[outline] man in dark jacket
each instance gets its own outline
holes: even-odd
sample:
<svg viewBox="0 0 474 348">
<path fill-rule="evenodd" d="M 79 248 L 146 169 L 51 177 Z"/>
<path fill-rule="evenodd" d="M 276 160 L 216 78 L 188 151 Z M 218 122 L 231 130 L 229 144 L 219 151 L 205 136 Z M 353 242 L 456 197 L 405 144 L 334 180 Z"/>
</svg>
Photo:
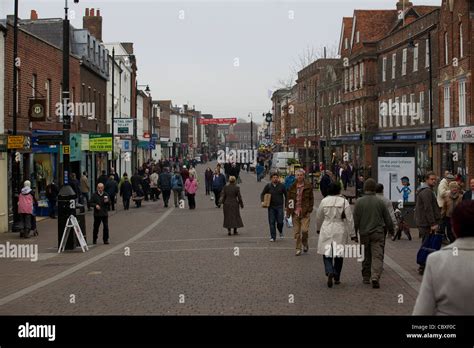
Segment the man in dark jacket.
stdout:
<svg viewBox="0 0 474 348">
<path fill-rule="evenodd" d="M 288 201 L 287 206 L 287 216 L 291 216 L 294 226 L 294 236 L 296 240 L 296 256 L 300 256 L 302 247 L 304 252 L 308 252 L 309 248 L 308 241 L 309 237 L 310 215 L 313 210 L 314 198 L 313 189 L 311 183 L 305 181 L 305 172 L 302 168 L 296 171 L 296 180 L 289 190 L 287 197 Z"/>
<path fill-rule="evenodd" d="M 214 193 L 214 198 L 216 207 L 220 208 L 220 196 L 223 189 L 226 184 L 226 179 L 224 175 L 220 173 L 220 169 L 216 168 L 214 172 L 214 174 L 212 178 L 212 189 Z"/>
<path fill-rule="evenodd" d="M 376 181 L 370 178 L 364 182 L 364 196 L 357 200 L 354 210 L 354 218 L 355 232 L 360 234 L 360 241 L 364 248 L 364 259 L 362 263 L 362 271 L 363 281 L 366 285 L 372 283 L 372 288 L 380 288 L 379 280 L 383 270 L 383 266 L 385 239 L 385 231 L 389 232 L 392 236 L 394 232 L 394 226 L 388 210 L 383 201 L 376 196 Z"/>
<path fill-rule="evenodd" d="M 332 181 L 329 173 L 330 173 L 329 171 L 325 171 L 324 174 L 321 179 L 320 184 L 320 189 L 323 196 L 324 197 L 326 197 L 328 194 L 328 190 L 330 185 Z"/>
<path fill-rule="evenodd" d="M 465 192 L 463 196 L 463 200 L 470 200 L 474 201 L 474 179 L 471 179 L 470 182 L 470 190 Z"/>
<path fill-rule="evenodd" d="M 55 219 L 56 218 L 55 209 L 57 201 L 59 190 L 58 186 L 54 183 L 54 178 L 46 188 L 46 198 L 48 199 L 49 207 L 49 217 L 53 219 Z"/>
<path fill-rule="evenodd" d="M 115 179 L 114 175 L 110 175 L 110 176 L 105 186 L 105 190 L 109 196 L 110 200 L 111 210 L 114 211 L 115 209 L 115 201 L 118 191 L 118 184 L 115 180 Z"/>
<path fill-rule="evenodd" d="M 120 186 L 120 195 L 122 198 L 123 202 L 124 210 L 129 210 L 130 198 L 132 197 L 133 189 L 132 191 L 132 186 L 126 174 L 124 174 L 123 179 L 123 181 Z"/>
<path fill-rule="evenodd" d="M 279 176 L 277 172 L 273 172 L 271 175 L 271 183 L 267 184 L 264 188 L 261 194 L 261 200 L 263 205 L 264 199 L 265 194 L 271 194 L 270 204 L 268 207 L 268 219 L 270 227 L 270 233 L 271 237 L 270 242 L 274 242 L 276 239 L 276 229 L 278 229 L 281 238 L 283 238 L 283 231 L 284 207 L 286 202 L 287 192 L 284 184 L 281 183 Z"/>
<path fill-rule="evenodd" d="M 104 185 L 100 183 L 97 186 L 97 192 L 93 194 L 89 204 L 94 207 L 94 215 L 93 238 L 93 244 L 97 244 L 97 241 L 99 229 L 101 222 L 103 225 L 103 240 L 104 244 L 109 244 L 108 210 L 110 203 L 110 198 L 104 190 Z"/>
<path fill-rule="evenodd" d="M 171 181 L 172 177 L 169 171 L 169 168 L 165 167 L 164 172 L 160 174 L 159 179 L 159 187 L 162 192 L 163 196 L 164 206 L 166 209 L 168 206 L 168 204 L 171 193 L 171 189 L 172 189 L 171 185 Z"/>
<path fill-rule="evenodd" d="M 97 183 L 101 183 L 105 186 L 106 183 L 108 179 L 108 175 L 107 177 L 106 172 L 105 170 L 102 170 L 101 174 L 97 180 Z"/>
<path fill-rule="evenodd" d="M 438 226 L 441 220 L 441 216 L 440 209 L 437 202 L 437 198 L 433 190 L 436 185 L 437 178 L 436 173 L 430 172 L 425 175 L 425 182 L 420 187 L 416 195 L 415 218 L 415 222 L 423 242 L 429 237 L 429 235 L 434 233 L 438 230 Z M 424 271 L 425 265 L 420 265 L 418 272 L 423 275 Z"/>
</svg>

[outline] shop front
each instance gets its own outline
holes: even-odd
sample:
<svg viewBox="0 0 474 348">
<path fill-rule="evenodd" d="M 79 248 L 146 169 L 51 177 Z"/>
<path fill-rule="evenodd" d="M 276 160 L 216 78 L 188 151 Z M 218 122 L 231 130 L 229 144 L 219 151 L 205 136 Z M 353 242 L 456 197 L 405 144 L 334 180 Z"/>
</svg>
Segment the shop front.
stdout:
<svg viewBox="0 0 474 348">
<path fill-rule="evenodd" d="M 440 149 L 440 171 L 441 175 L 447 170 L 456 175 L 460 175 L 464 183 L 468 182 L 468 177 L 474 164 L 469 160 L 474 152 L 474 126 L 468 127 L 444 128 L 436 130 L 436 142 Z"/>
<path fill-rule="evenodd" d="M 374 146 L 372 153 L 374 159 L 374 167 L 377 166 L 377 175 L 379 175 L 380 167 L 379 168 L 380 148 L 383 147 L 393 147 L 397 153 L 403 153 L 405 150 L 409 152 L 410 156 L 414 158 L 414 176 L 410 182 L 411 188 L 416 187 L 423 182 L 425 174 L 431 170 L 431 160 L 429 154 L 430 142 L 429 131 L 420 131 L 418 132 L 404 132 L 382 133 L 377 133 L 372 136 L 372 139 Z M 396 156 L 395 163 L 398 159 L 399 155 Z"/>
</svg>

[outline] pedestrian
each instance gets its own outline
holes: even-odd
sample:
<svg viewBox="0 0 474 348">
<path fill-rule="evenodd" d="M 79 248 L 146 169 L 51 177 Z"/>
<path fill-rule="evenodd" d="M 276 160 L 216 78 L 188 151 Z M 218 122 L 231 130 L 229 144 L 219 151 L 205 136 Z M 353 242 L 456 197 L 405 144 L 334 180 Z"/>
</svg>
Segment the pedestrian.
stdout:
<svg viewBox="0 0 474 348">
<path fill-rule="evenodd" d="M 466 191 L 463 196 L 463 200 L 470 200 L 474 201 L 474 179 L 471 179 L 470 182 L 470 190 Z"/>
<path fill-rule="evenodd" d="M 296 256 L 301 256 L 302 248 L 305 253 L 309 251 L 309 245 L 308 240 L 310 221 L 310 215 L 313 210 L 314 200 L 313 189 L 311 183 L 305 181 L 305 171 L 299 168 L 296 172 L 296 181 L 290 188 L 288 192 L 287 217 L 291 216 L 294 227 L 294 237 L 296 240 Z"/>
<path fill-rule="evenodd" d="M 208 167 L 205 172 L 205 185 L 206 195 L 210 195 L 210 193 L 212 188 L 213 176 L 213 172 L 211 168 L 209 167 Z"/>
<path fill-rule="evenodd" d="M 350 174 L 347 163 L 346 165 L 345 163 L 342 168 L 341 177 L 342 182 L 343 184 L 343 188 L 345 192 L 347 189 L 348 184 L 350 180 Z"/>
<path fill-rule="evenodd" d="M 436 184 L 437 178 L 435 172 L 428 172 L 425 176 L 425 182 L 421 184 L 416 196 L 415 213 L 415 222 L 419 232 L 423 244 L 430 234 L 437 232 L 441 219 L 440 209 L 437 200 L 437 198 L 433 190 Z M 425 265 L 421 263 L 418 270 L 419 274 L 423 276 Z"/>
<path fill-rule="evenodd" d="M 317 224 L 316 229 L 319 236 L 317 253 L 323 255 L 323 259 L 327 281 L 327 287 L 332 288 L 334 279 L 335 284 L 340 284 L 340 280 L 343 264 L 344 252 L 348 245 L 351 239 L 357 242 L 352 211 L 349 203 L 341 194 L 341 186 L 335 183 L 331 183 L 327 191 L 328 195 L 321 202 L 317 212 L 316 220 Z"/>
<path fill-rule="evenodd" d="M 159 187 L 163 195 L 163 197 L 164 207 L 167 208 L 168 206 L 169 200 L 171 193 L 171 175 L 168 167 L 164 167 L 164 172 L 160 174 L 159 179 Z"/>
<path fill-rule="evenodd" d="M 189 175 L 193 175 L 195 179 L 197 178 L 196 173 L 195 167 L 196 166 L 192 165 L 189 170 Z"/>
<path fill-rule="evenodd" d="M 59 193 L 59 189 L 57 185 L 55 183 L 53 178 L 51 182 L 46 188 L 46 197 L 48 201 L 49 209 L 49 217 L 53 219 L 57 218 L 56 217 L 55 208 L 56 210 L 57 198 Z"/>
<path fill-rule="evenodd" d="M 69 184 L 72 188 L 76 195 L 76 201 L 80 201 L 81 199 L 81 194 L 80 185 L 79 181 L 78 181 L 75 173 L 71 173 L 70 175 Z"/>
<path fill-rule="evenodd" d="M 474 303 L 473 299 L 474 289 L 474 266 L 474 228 L 474 203 L 471 199 L 457 205 L 452 214 L 452 222 L 453 232 L 457 239 L 454 243 L 444 247 L 440 250 L 429 254 L 422 282 L 414 308 L 413 315 L 423 315 L 428 316 L 439 315 L 458 316 L 474 314 Z"/>
<path fill-rule="evenodd" d="M 110 203 L 110 199 L 108 195 L 104 190 L 104 184 L 100 183 L 97 186 L 97 192 L 93 194 L 91 199 L 90 204 L 94 206 L 94 214 L 93 237 L 93 244 L 97 244 L 97 240 L 99 231 L 99 228 L 102 222 L 103 228 L 103 240 L 104 244 L 109 244 L 109 235 L 108 216 L 108 212 Z"/>
<path fill-rule="evenodd" d="M 330 186 L 332 182 L 331 177 L 331 173 L 328 169 L 328 171 L 324 171 L 324 173 L 321 179 L 320 184 L 320 189 L 321 193 L 325 198 L 328 194 L 329 186 Z"/>
<path fill-rule="evenodd" d="M 389 213 L 393 224 L 394 228 L 398 225 L 393 206 L 392 202 L 386 197 L 384 195 L 384 185 L 380 183 L 377 183 L 375 193 L 376 191 L 376 197 L 378 197 L 384 204 L 388 210 Z M 389 233 L 387 232 L 389 231 L 384 231 L 385 234 Z M 410 238 L 411 240 L 411 235 Z"/>
<path fill-rule="evenodd" d="M 31 188 L 31 182 L 28 180 L 26 180 L 22 189 L 18 197 L 18 213 L 19 213 L 22 225 L 22 229 L 20 233 L 20 238 L 29 238 L 33 223 L 33 206 L 38 203 L 35 197 L 34 192 Z"/>
<path fill-rule="evenodd" d="M 364 187 L 364 183 L 365 179 L 363 175 L 359 175 L 356 180 L 356 198 L 362 197 L 363 195 Z"/>
<path fill-rule="evenodd" d="M 116 184 L 118 184 L 120 180 L 119 176 L 116 172 L 114 168 L 112 166 L 109 176 L 109 178 L 111 174 L 112 175 L 114 180 L 118 183 Z"/>
<path fill-rule="evenodd" d="M 220 200 L 220 204 L 223 204 L 224 220 L 223 227 L 227 228 L 229 237 L 231 235 L 231 231 L 233 228 L 233 234 L 237 236 L 238 232 L 237 229 L 244 227 L 241 217 L 239 206 L 242 210 L 244 206 L 240 191 L 240 187 L 236 184 L 236 180 L 237 180 L 235 176 L 229 176 L 229 182 L 222 190 Z"/>
<path fill-rule="evenodd" d="M 296 180 L 296 178 L 294 172 L 292 171 L 285 177 L 285 181 L 284 185 L 287 192 L 292 185 L 293 185 Z"/>
<path fill-rule="evenodd" d="M 158 185 L 159 178 L 158 169 L 157 170 L 156 168 L 150 176 L 150 186 L 151 198 L 154 203 L 157 200 L 159 196 Z"/>
<path fill-rule="evenodd" d="M 212 183 L 212 189 L 214 193 L 214 198 L 216 207 L 220 208 L 221 204 L 220 203 L 220 199 L 221 193 L 226 184 L 226 180 L 225 175 L 220 172 L 220 167 L 217 167 L 215 170 Z"/>
<path fill-rule="evenodd" d="M 105 190 L 108 195 L 110 199 L 110 204 L 112 212 L 113 211 L 115 210 L 115 206 L 116 198 L 118 191 L 118 184 L 115 180 L 115 179 L 114 175 L 110 175 L 108 181 L 107 181 L 105 186 Z"/>
<path fill-rule="evenodd" d="M 131 197 L 133 192 L 131 183 L 129 181 L 127 173 L 124 173 L 121 184 L 120 185 L 120 195 L 122 198 L 124 209 L 125 210 L 129 210 L 130 200 Z"/>
<path fill-rule="evenodd" d="M 183 189 L 184 185 L 180 172 L 176 169 L 175 172 L 171 180 L 171 187 L 173 192 L 174 200 L 174 206 L 177 207 L 179 202 L 182 198 Z"/>
<path fill-rule="evenodd" d="M 455 242 L 455 237 L 452 231 L 451 220 L 452 214 L 455 208 L 462 200 L 462 194 L 460 188 L 457 183 L 457 182 L 453 181 L 449 183 L 449 191 L 444 194 L 443 199 L 443 203 L 441 211 L 442 222 L 441 226 L 441 230 L 447 240 L 451 243 Z"/>
<path fill-rule="evenodd" d="M 89 199 L 89 195 L 90 189 L 89 182 L 87 174 L 87 172 L 83 172 L 83 173 L 80 180 L 81 202 L 84 206 L 87 206 L 88 210 L 90 212 L 90 208 L 88 204 Z"/>
<path fill-rule="evenodd" d="M 260 182 L 262 180 L 264 173 L 264 168 L 259 162 L 256 167 L 257 182 Z"/>
<path fill-rule="evenodd" d="M 443 179 L 440 182 L 438 186 L 437 193 L 437 201 L 440 209 L 443 205 L 444 204 L 443 197 L 445 193 L 449 192 L 449 183 L 455 180 L 454 174 L 453 176 L 450 171 L 445 171 L 445 175 Z"/>
<path fill-rule="evenodd" d="M 383 201 L 376 197 L 376 181 L 370 178 L 364 182 L 364 196 L 357 200 L 354 210 L 354 220 L 355 230 L 360 236 L 360 242 L 364 249 L 364 259 L 362 263 L 362 275 L 364 284 L 371 284 L 374 289 L 380 288 L 380 278 L 383 271 L 383 265 L 386 231 L 392 235 L 394 232 L 394 226 L 388 210 Z"/>
<path fill-rule="evenodd" d="M 181 170 L 181 176 L 183 180 L 183 182 L 187 182 L 185 181 L 187 180 L 189 176 L 189 172 L 186 165 L 183 165 L 183 166 Z"/>
<path fill-rule="evenodd" d="M 190 210 L 194 210 L 196 207 L 195 197 L 198 187 L 197 178 L 196 180 L 194 174 L 190 173 L 189 178 L 186 180 L 185 185 L 185 192 L 188 199 L 188 203 L 189 207 Z"/>
<path fill-rule="evenodd" d="M 150 191 L 150 183 L 149 170 L 150 169 L 146 168 L 144 174 L 142 182 L 142 185 L 144 193 L 144 197 L 145 201 L 149 201 Z"/>
<path fill-rule="evenodd" d="M 271 194 L 270 204 L 268 207 L 268 220 L 270 227 L 270 242 L 274 242 L 276 239 L 276 230 L 278 229 L 281 238 L 283 238 L 284 212 L 284 207 L 287 200 L 287 192 L 285 186 L 280 181 L 279 176 L 277 172 L 272 172 L 271 177 L 271 183 L 267 184 L 264 188 L 262 192 L 260 197 L 263 205 L 264 199 L 265 194 Z"/>
<path fill-rule="evenodd" d="M 97 180 L 97 183 L 102 183 L 104 186 L 105 188 L 105 185 L 108 179 L 108 175 L 107 177 L 106 172 L 107 171 L 103 170 L 102 169 L 101 174 Z"/>
</svg>

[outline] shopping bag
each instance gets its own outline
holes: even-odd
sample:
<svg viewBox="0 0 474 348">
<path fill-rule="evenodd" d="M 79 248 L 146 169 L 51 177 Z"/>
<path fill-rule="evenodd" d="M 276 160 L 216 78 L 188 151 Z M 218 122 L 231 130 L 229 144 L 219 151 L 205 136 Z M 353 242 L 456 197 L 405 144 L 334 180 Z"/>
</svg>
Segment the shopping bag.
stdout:
<svg viewBox="0 0 474 348">
<path fill-rule="evenodd" d="M 286 225 L 288 228 L 292 228 L 293 226 L 292 217 L 290 216 L 285 219 Z"/>
<path fill-rule="evenodd" d="M 435 251 L 440 250 L 442 243 L 443 238 L 443 234 L 438 233 L 434 233 L 429 236 L 422 245 L 419 250 L 417 254 L 417 264 L 421 265 L 425 265 L 426 263 L 427 258 L 429 254 Z"/>
<path fill-rule="evenodd" d="M 271 195 L 272 194 L 268 193 L 264 195 L 264 199 L 262 203 L 262 207 L 265 208 L 269 208 L 270 206 L 271 199 Z"/>
</svg>

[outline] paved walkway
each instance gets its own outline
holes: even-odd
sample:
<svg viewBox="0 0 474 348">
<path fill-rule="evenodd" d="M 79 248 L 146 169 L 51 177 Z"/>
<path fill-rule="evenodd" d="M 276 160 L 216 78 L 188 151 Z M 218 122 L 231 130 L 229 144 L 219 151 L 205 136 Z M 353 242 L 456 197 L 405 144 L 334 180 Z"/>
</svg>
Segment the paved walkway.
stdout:
<svg viewBox="0 0 474 348">
<path fill-rule="evenodd" d="M 280 315 L 291 314 L 314 315 L 337 314 L 359 315 L 376 314 L 390 315 L 411 314 L 421 279 L 416 272 L 416 255 L 420 240 L 387 241 L 385 267 L 380 289 L 376 290 L 361 282 L 361 264 L 354 259 L 345 259 L 341 284 L 331 289 L 327 289 L 322 257 L 316 253 L 315 211 L 312 216 L 309 253 L 300 257 L 294 257 L 295 244 L 291 230 L 285 229 L 285 238 L 270 244 L 266 210 L 260 207 L 259 195 L 266 182 L 257 183 L 254 174 L 243 172 L 241 188 L 245 206 L 241 213 L 245 225 L 238 236 L 227 236 L 227 231 L 222 228 L 223 217 L 222 210 L 215 207 L 209 196 L 204 196 L 204 165 L 198 168 L 201 186 L 197 194 L 197 210 L 171 208 L 165 209 L 162 202 L 146 202 L 142 208 L 123 211 L 121 205 L 110 217 L 111 245 L 98 244 L 85 253 L 76 250 L 57 255 L 57 220 L 46 219 L 38 224 L 40 236 L 25 241 L 20 239 L 18 233 L 0 234 L 0 244 L 10 243 L 37 244 L 40 253 L 38 262 L 14 259 L 0 259 L 0 314 L 109 314 L 154 315 L 197 314 L 231 314 Z M 87 237 L 91 243 L 92 221 L 90 212 L 87 216 Z M 316 208 L 322 198 L 317 192 Z"/>
</svg>

